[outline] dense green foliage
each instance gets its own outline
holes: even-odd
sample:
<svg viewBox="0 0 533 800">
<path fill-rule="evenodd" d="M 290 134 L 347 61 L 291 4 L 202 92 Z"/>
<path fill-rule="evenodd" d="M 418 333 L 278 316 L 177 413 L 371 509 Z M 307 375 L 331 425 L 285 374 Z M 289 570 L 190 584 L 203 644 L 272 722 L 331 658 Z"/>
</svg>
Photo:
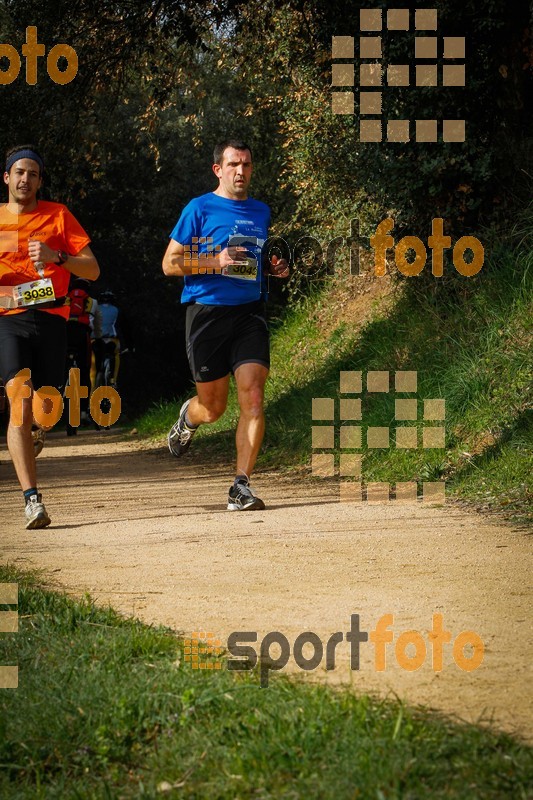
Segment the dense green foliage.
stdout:
<svg viewBox="0 0 533 800">
<path fill-rule="evenodd" d="M 331 114 L 331 38 L 334 34 L 357 37 L 360 8 L 387 7 L 385 3 L 362 2 L 349 4 L 325 1 L 317 3 L 264 3 L 262 14 L 252 3 L 243 13 L 238 27 L 243 37 L 237 52 L 243 77 L 254 90 L 253 110 L 276 106 L 286 155 L 283 167 L 286 185 L 296 196 L 299 222 L 309 229 L 318 220 L 330 225 L 339 213 L 361 217 L 361 206 L 370 202 L 379 205 L 378 216 L 393 208 L 403 226 L 425 226 L 432 217 L 443 216 L 454 227 L 466 228 L 476 223 L 480 208 L 486 213 L 502 200 L 502 183 L 517 170 L 519 157 L 508 159 L 524 136 L 531 135 L 531 96 L 529 6 L 524 2 L 514 3 L 512 16 L 504 0 L 480 4 L 474 0 L 457 0 L 434 3 L 438 11 L 438 36 L 466 36 L 466 88 L 443 88 L 383 87 L 383 106 L 386 117 L 417 119 L 466 118 L 467 135 L 465 144 L 359 144 L 357 108 L 355 117 Z M 413 76 L 413 53 L 412 34 L 382 31 L 385 64 L 410 64 Z M 439 46 L 439 66 L 443 63 Z"/>
<path fill-rule="evenodd" d="M 526 800 L 533 762 L 531 749 L 508 737 L 476 726 L 461 725 L 402 705 L 275 676 L 267 689 L 260 689 L 257 675 L 219 671 L 193 671 L 181 661 L 181 643 L 170 631 L 119 618 L 111 609 L 97 609 L 89 599 L 79 602 L 43 589 L 35 579 L 2 567 L 0 581 L 19 581 L 20 631 L 16 634 L 0 634 L 1 663 L 19 663 L 19 689 L 0 691 L 0 794 L 11 800 L 165 797 L 196 798 L 330 799 L 354 797 L 423 800 L 428 797 L 445 799 L 470 797 L 474 800 Z"/>
</svg>

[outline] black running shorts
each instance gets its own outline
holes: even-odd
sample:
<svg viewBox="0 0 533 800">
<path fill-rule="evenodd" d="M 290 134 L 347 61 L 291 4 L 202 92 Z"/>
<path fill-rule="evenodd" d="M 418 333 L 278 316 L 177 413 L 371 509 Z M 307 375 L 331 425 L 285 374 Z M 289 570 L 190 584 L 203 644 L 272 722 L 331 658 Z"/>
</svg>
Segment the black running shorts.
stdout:
<svg viewBox="0 0 533 800">
<path fill-rule="evenodd" d="M 65 382 L 66 346 L 66 320 L 62 317 L 34 309 L 29 309 L 21 313 L 9 315 L 0 315 L 0 376 L 6 385 L 22 368 L 30 368 L 33 387 L 37 389 L 43 386 L 52 386 L 60 390 Z"/>
<path fill-rule="evenodd" d="M 207 305 L 195 303 L 187 308 L 186 321 L 186 330 L 187 352 L 193 379 L 197 382 L 207 382 L 219 379 L 236 370 L 243 363 L 260 363 L 269 369 L 269 333 L 265 313 L 265 306 L 262 301 L 234 306 L 223 306 Z"/>
</svg>

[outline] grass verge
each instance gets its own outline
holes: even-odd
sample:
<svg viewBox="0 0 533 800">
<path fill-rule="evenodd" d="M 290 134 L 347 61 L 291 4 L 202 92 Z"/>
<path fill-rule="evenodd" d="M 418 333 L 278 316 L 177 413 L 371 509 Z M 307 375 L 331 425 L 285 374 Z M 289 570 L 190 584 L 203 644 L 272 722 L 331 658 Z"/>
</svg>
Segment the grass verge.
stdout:
<svg viewBox="0 0 533 800">
<path fill-rule="evenodd" d="M 378 800 L 441 798 L 526 799 L 533 768 L 533 750 L 515 739 L 474 726 L 459 724 L 396 702 L 383 701 L 275 675 L 267 689 L 260 689 L 256 674 L 193 670 L 181 662 L 181 642 L 171 631 L 120 617 L 111 609 L 98 609 L 88 597 L 78 602 L 42 587 L 37 576 L 1 567 L 0 582 L 19 582 L 19 633 L 0 635 L 1 663 L 19 664 L 19 689 L 0 691 L 0 795 L 11 800 L 45 798 L 82 799 L 157 797 L 228 799 L 368 798 Z"/>
</svg>

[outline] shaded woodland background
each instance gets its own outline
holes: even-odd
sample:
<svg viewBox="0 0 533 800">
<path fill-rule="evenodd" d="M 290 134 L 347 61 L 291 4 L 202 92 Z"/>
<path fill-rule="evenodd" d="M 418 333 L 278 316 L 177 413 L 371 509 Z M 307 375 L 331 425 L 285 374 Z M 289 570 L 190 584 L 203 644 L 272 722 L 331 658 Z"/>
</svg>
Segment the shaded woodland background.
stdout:
<svg viewBox="0 0 533 800">
<path fill-rule="evenodd" d="M 21 50 L 27 25 L 37 25 L 39 41 L 49 48 L 65 41 L 77 50 L 80 70 L 74 82 L 60 87 L 47 76 L 45 59 L 39 59 L 39 81 L 34 87 L 25 83 L 24 64 L 16 82 L 0 87 L 0 148 L 2 152 L 15 143 L 36 142 L 49 165 L 44 196 L 67 204 L 89 232 L 103 273 L 96 287 L 115 290 L 133 333 L 136 355 L 124 364 L 123 389 L 129 410 L 140 411 L 156 399 L 171 397 L 187 388 L 188 374 L 183 348 L 183 314 L 179 304 L 179 281 L 163 277 L 160 264 L 170 231 L 187 201 L 217 185 L 211 169 L 213 144 L 219 139 L 237 135 L 252 144 L 255 166 L 252 194 L 272 205 L 275 232 L 293 243 L 304 234 L 323 240 L 349 235 L 349 220 L 359 218 L 364 236 L 386 213 L 394 214 L 396 240 L 406 231 L 427 240 L 432 217 L 444 216 L 452 233 L 479 235 L 482 225 L 505 231 L 530 200 L 533 169 L 531 7 L 525 0 L 455 0 L 426 3 L 246 0 L 200 3 L 193 0 L 163 0 L 120 2 L 5 0 L 0 1 L 0 41 Z M 358 144 L 357 118 L 331 114 L 331 35 L 358 35 L 359 8 L 437 7 L 439 18 L 438 35 L 466 36 L 466 88 L 384 89 L 384 109 L 389 117 L 431 118 L 456 117 L 468 120 L 465 144 Z M 302 254 L 299 269 L 285 290 L 276 287 L 272 301 L 280 310 L 322 275 Z M 412 61 L 412 39 L 406 34 L 384 34 L 386 54 L 392 63 Z M 457 282 L 452 276 L 439 284 L 438 292 L 457 292 Z M 421 278 L 412 291 L 434 291 L 435 282 Z"/>
</svg>

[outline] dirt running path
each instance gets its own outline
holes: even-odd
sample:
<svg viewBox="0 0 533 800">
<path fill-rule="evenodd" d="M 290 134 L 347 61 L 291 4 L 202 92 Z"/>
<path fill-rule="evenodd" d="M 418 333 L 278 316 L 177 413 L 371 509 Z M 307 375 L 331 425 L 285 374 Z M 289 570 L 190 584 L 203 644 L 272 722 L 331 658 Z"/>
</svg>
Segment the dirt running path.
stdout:
<svg viewBox="0 0 533 800">
<path fill-rule="evenodd" d="M 43 531 L 26 531 L 22 524 L 21 496 L 3 443 L 0 454 L 0 494 L 1 560 L 23 568 L 42 567 L 74 595 L 89 591 L 97 601 L 151 622 L 163 623 L 188 634 L 199 629 L 214 632 L 224 642 L 231 630 L 258 631 L 259 643 L 266 632 L 280 630 L 291 643 L 301 631 L 315 631 L 325 643 L 334 631 L 349 631 L 351 614 L 359 612 L 362 630 L 372 631 L 382 614 L 393 613 L 395 639 L 403 631 L 415 629 L 426 638 L 434 612 L 441 612 L 453 639 L 463 630 L 475 630 L 485 642 L 485 660 L 479 669 L 470 673 L 458 669 L 446 644 L 442 673 L 432 672 L 430 647 L 420 670 L 408 672 L 397 667 L 393 643 L 387 646 L 387 670 L 375 672 L 373 644 L 362 644 L 360 671 L 349 670 L 349 644 L 338 644 L 336 670 L 327 674 L 328 681 L 351 681 L 355 689 L 397 694 L 411 702 L 443 710 L 470 721 L 483 720 L 532 739 L 532 653 L 530 620 L 531 540 L 526 532 L 447 505 L 443 508 L 405 505 L 352 505 L 336 503 L 330 486 L 316 482 L 289 482 L 267 474 L 258 474 L 253 485 L 268 503 L 268 512 L 227 513 L 224 503 L 232 469 L 207 466 L 190 456 L 178 463 L 163 448 L 142 449 L 134 439 L 88 432 L 71 441 L 57 432 L 39 459 L 40 481 L 54 525 Z M 296 669 L 291 656 L 287 669 Z"/>
</svg>

